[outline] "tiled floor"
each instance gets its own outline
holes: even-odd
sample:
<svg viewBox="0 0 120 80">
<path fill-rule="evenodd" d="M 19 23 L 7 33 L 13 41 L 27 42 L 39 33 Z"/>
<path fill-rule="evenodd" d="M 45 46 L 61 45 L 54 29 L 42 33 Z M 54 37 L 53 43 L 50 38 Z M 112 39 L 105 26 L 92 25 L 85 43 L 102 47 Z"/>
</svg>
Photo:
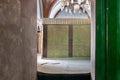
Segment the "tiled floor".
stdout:
<svg viewBox="0 0 120 80">
<path fill-rule="evenodd" d="M 37 71 L 39 72 L 50 73 L 54 74 L 52 73 L 57 74 L 73 74 L 86 73 L 90 73 L 91 66 L 90 65 L 90 61 L 88 58 L 87 60 L 83 59 L 41 59 L 40 56 L 38 56 L 37 61 Z"/>
</svg>

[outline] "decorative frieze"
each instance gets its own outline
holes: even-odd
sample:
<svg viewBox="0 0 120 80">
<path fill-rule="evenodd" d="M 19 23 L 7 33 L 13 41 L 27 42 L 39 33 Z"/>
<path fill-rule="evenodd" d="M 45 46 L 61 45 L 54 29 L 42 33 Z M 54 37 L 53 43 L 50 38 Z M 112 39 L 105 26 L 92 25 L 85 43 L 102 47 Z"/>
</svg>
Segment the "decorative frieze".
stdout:
<svg viewBox="0 0 120 80">
<path fill-rule="evenodd" d="M 65 19 L 61 18 L 43 18 L 42 21 L 43 24 L 90 24 L 90 19 L 77 19 L 69 18 Z"/>
</svg>

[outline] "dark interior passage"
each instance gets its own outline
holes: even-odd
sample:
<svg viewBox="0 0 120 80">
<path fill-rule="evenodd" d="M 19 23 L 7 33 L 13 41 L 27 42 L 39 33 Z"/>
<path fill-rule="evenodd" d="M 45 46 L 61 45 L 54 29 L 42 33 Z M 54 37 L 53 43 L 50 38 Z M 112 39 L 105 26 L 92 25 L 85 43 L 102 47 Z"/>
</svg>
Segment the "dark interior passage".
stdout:
<svg viewBox="0 0 120 80">
<path fill-rule="evenodd" d="M 38 72 L 37 75 L 37 80 L 91 80 L 91 76 L 90 73 L 86 74 L 50 74 L 42 73 Z"/>
</svg>

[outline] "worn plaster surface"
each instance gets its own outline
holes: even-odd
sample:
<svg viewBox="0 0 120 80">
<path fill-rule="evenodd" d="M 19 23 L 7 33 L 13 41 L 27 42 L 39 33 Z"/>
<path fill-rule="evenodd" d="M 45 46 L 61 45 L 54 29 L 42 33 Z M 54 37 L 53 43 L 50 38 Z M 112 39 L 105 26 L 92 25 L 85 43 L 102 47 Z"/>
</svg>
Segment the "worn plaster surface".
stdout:
<svg viewBox="0 0 120 80">
<path fill-rule="evenodd" d="M 36 76 L 36 39 L 36 18 L 36 0 L 0 0 L 0 80 L 35 80 Z"/>
</svg>

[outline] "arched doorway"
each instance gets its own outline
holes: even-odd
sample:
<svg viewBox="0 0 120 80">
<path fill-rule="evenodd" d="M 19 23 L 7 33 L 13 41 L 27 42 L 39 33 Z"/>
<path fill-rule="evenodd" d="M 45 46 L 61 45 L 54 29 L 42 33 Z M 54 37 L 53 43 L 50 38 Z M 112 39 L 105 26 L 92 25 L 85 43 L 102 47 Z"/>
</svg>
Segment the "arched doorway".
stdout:
<svg viewBox="0 0 120 80">
<path fill-rule="evenodd" d="M 54 17 L 59 17 L 60 18 L 58 15 L 60 15 L 60 9 L 61 9 L 61 7 L 63 7 L 63 3 L 62 0 L 58 0 L 56 3 L 54 3 L 54 6 L 50 9 L 49 16 L 48 16 L 49 18 L 55 18 L 55 19 L 43 19 L 43 23 L 45 24 L 44 27 L 45 29 L 44 30 L 48 30 L 48 28 L 46 27 L 46 24 L 59 24 L 60 25 L 60 22 L 57 21 L 61 21 L 62 24 L 68 24 L 70 22 L 68 21 L 68 23 L 67 23 L 67 21 L 66 21 L 66 23 L 64 23 L 64 22 L 62 23 L 63 20 L 65 20 L 63 19 L 63 20 L 60 20 Z M 92 54 L 89 55 L 92 55 L 94 57 L 93 55 L 95 55 L 95 48 L 93 48 L 93 47 L 95 47 L 95 42 L 94 42 L 95 40 L 94 40 L 95 39 L 95 34 L 94 34 L 95 33 L 95 27 L 90 27 L 90 30 L 92 30 L 92 31 L 90 31 L 91 33 L 88 34 L 91 34 L 92 37 L 91 38 L 93 39 L 90 40 L 91 41 L 90 44 L 91 44 L 91 47 L 89 48 L 91 50 L 89 51 L 90 53 L 92 52 Z M 46 52 L 48 52 L 48 51 L 45 51 L 45 53 L 44 53 L 44 49 L 46 49 L 44 46 L 46 45 L 46 43 L 48 42 L 47 39 L 46 40 L 45 39 L 43 40 L 44 42 L 43 42 L 43 47 L 45 48 L 43 49 L 43 55 L 45 55 L 46 56 Z M 82 19 L 78 19 L 78 20 L 77 19 L 73 19 L 73 21 L 75 21 L 78 22 L 78 24 L 85 24 L 85 23 L 82 23 L 83 20 Z M 87 17 L 89 17 L 89 20 L 85 20 L 86 23 L 88 21 L 88 24 L 90 22 L 91 16 L 90 12 L 88 11 L 88 16 Z M 94 68 L 91 67 L 92 69 L 91 69 L 92 71 L 90 71 L 93 74 L 93 77 L 95 73 L 94 73 Z M 91 60 L 91 64 L 93 63 L 93 65 L 92 66 L 94 66 L 95 64 L 94 64 L 94 61 L 92 61 L 92 58 L 89 59 Z M 47 31 L 45 31 L 44 38 Z M 72 19 L 68 19 L 68 20 L 72 20 Z M 69 51 L 72 49 L 69 49 Z M 47 37 L 48 35 L 45 36 Z M 73 29 L 73 26 L 72 26 Z M 47 42 L 44 41 L 47 41 Z M 52 8 L 54 8 L 52 9 Z M 45 43 L 45 45 L 44 44 Z M 70 48 L 72 48 L 70 47 Z M 90 51 L 92 51 L 90 52 Z M 86 10 L 87 11 L 87 10 Z M 62 13 L 61 13 L 62 14 Z M 70 16 L 69 17 L 70 17 Z M 85 16 L 86 17 L 86 16 Z M 65 18 L 65 17 L 64 18 Z M 67 19 L 66 19 L 67 20 Z M 70 25 L 71 26 L 71 25 Z M 94 29 L 93 29 L 94 28 Z M 70 32 L 71 33 L 71 32 Z M 79 35 L 78 35 L 79 36 Z M 93 40 L 93 41 L 92 41 Z M 92 47 L 92 48 L 91 47 Z M 93 49 L 94 49 L 94 50 Z M 85 50 L 84 50 L 85 51 Z M 94 59 L 93 59 L 94 60 Z"/>
</svg>

